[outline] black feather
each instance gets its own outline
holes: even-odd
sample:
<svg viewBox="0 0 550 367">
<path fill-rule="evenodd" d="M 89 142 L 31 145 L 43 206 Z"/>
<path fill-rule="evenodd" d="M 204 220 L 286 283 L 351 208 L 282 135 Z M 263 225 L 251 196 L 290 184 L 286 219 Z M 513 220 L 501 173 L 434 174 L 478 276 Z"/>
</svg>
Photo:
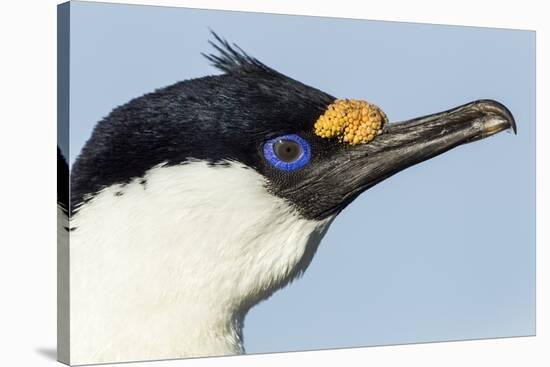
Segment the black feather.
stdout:
<svg viewBox="0 0 550 367">
<path fill-rule="evenodd" d="M 67 162 L 60 150 L 57 146 L 57 202 L 61 207 L 64 212 L 67 213 L 69 208 L 69 171 Z"/>
<path fill-rule="evenodd" d="M 208 40 L 209 43 L 219 54 L 210 54 L 200 53 L 211 62 L 213 66 L 226 73 L 262 73 L 279 74 L 278 72 L 262 63 L 257 59 L 250 56 L 237 45 L 234 42 L 231 46 L 227 40 L 223 39 L 211 30 L 211 33 L 215 40 Z"/>
</svg>

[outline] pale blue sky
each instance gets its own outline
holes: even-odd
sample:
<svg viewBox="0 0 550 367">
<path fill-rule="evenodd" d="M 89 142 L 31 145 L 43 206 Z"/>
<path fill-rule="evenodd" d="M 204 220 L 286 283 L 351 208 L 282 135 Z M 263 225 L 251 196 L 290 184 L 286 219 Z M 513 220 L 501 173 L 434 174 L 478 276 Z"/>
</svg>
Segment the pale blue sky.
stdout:
<svg viewBox="0 0 550 367">
<path fill-rule="evenodd" d="M 278 71 L 339 97 L 366 99 L 382 106 L 392 122 L 434 112 L 481 98 L 497 99 L 509 107 L 517 121 L 519 135 L 504 134 L 465 146 L 402 172 L 363 194 L 336 219 L 304 277 L 251 310 L 245 321 L 245 347 L 249 353 L 529 335 L 535 333 L 535 32 L 312 17 L 73 2 L 71 10 L 71 101 L 70 160 L 72 164 L 95 123 L 116 107 L 144 93 L 185 79 L 218 73 L 199 53 L 212 50 L 207 43 L 210 28 Z"/>
</svg>

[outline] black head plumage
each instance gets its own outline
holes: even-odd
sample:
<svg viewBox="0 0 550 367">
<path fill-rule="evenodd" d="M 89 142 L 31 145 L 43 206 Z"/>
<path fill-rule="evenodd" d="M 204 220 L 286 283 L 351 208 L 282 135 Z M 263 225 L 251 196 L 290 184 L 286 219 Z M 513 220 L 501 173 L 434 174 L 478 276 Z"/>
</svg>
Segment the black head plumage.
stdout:
<svg viewBox="0 0 550 367">
<path fill-rule="evenodd" d="M 312 133 L 312 126 L 318 117 L 335 98 L 292 79 L 272 69 L 246 53 L 237 46 L 228 43 L 213 32 L 214 40 L 210 42 L 218 53 L 203 55 L 224 74 L 182 81 L 136 98 L 114 110 L 97 124 L 74 165 L 71 176 L 71 201 L 73 209 L 103 188 L 118 183 L 124 183 L 141 176 L 149 169 L 160 164 L 174 165 L 184 163 L 192 159 L 206 160 L 212 164 L 219 164 L 226 161 L 238 161 L 265 174 L 269 170 L 260 152 L 264 140 L 283 134 L 294 133 L 305 135 L 313 140 L 312 144 L 324 142 Z M 278 172 L 273 172 L 274 178 L 280 177 Z"/>
</svg>

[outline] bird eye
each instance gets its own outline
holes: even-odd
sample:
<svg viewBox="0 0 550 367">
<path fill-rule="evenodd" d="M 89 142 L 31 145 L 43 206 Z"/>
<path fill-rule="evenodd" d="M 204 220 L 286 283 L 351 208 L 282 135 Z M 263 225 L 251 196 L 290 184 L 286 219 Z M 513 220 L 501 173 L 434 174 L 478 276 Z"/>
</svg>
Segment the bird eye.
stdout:
<svg viewBox="0 0 550 367">
<path fill-rule="evenodd" d="M 287 171 L 292 171 L 303 167 L 309 162 L 311 154 L 309 144 L 306 140 L 295 134 L 291 134 L 278 137 L 267 141 L 264 145 L 264 156 L 269 163 L 276 168 Z"/>
<path fill-rule="evenodd" d="M 281 160 L 287 163 L 290 163 L 295 161 L 299 158 L 302 153 L 302 149 L 300 145 L 296 142 L 292 140 L 282 140 L 282 139 L 275 142 L 273 146 L 274 151 L 276 156 Z"/>
</svg>

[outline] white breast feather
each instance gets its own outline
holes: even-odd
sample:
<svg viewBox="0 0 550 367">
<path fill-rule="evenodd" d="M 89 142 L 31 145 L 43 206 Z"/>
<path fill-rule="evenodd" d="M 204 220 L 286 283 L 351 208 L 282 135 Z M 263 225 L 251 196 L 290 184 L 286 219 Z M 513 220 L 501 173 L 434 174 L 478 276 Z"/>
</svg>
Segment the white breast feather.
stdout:
<svg viewBox="0 0 550 367">
<path fill-rule="evenodd" d="M 243 318 L 250 306 L 267 297 L 286 284 L 305 267 L 332 220 L 315 221 L 303 219 L 287 202 L 268 193 L 263 176 L 237 163 L 229 163 L 229 167 L 212 166 L 200 161 L 174 166 L 159 166 L 147 171 L 144 185 L 139 177 L 126 185 L 114 185 L 103 190 L 73 215 L 70 247 L 71 301 L 71 364 L 77 364 L 235 354 L 243 352 L 241 331 Z"/>
</svg>

